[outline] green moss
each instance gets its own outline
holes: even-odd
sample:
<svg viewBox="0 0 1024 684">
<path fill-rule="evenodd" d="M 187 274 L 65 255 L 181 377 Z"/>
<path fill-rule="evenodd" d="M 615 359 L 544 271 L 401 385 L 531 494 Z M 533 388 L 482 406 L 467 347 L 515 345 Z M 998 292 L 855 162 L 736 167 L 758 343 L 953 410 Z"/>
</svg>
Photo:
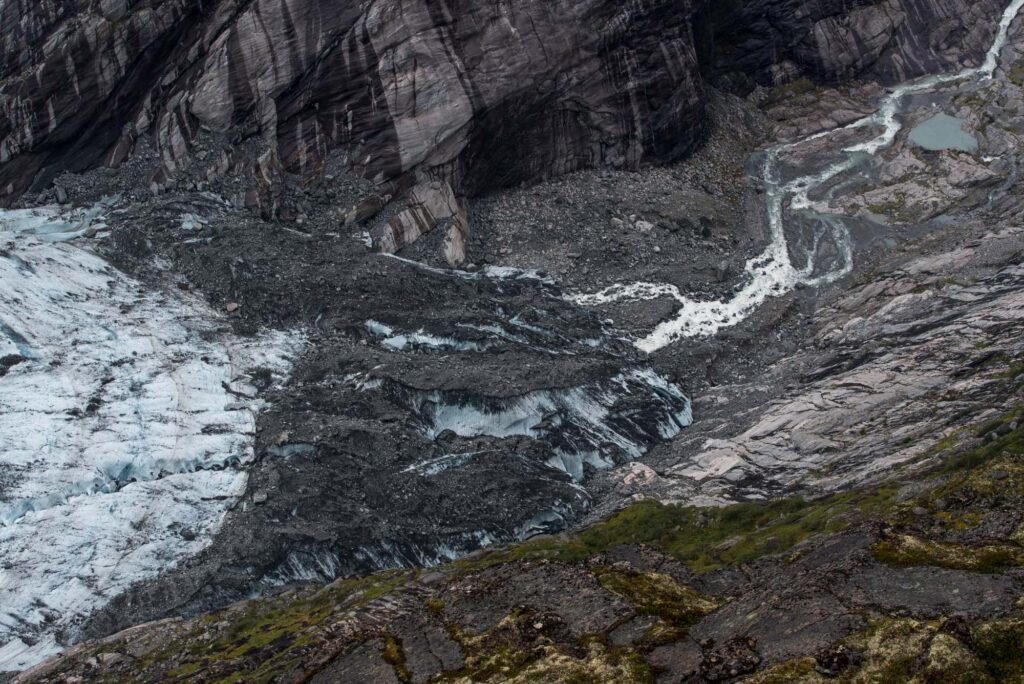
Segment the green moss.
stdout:
<svg viewBox="0 0 1024 684">
<path fill-rule="evenodd" d="M 444 601 L 435 597 L 426 599 L 425 604 L 430 612 L 439 617 L 443 617 L 445 605 Z"/>
<path fill-rule="evenodd" d="M 881 541 L 873 545 L 873 552 L 876 559 L 889 565 L 899 567 L 922 566 L 931 566 L 980 572 L 993 573 L 1024 564 L 1024 550 L 1014 545 L 997 543 L 975 546 L 947 543 L 924 539 L 909 535 L 901 536 Z"/>
<path fill-rule="evenodd" d="M 1000 375 L 1003 379 L 1012 380 L 1018 380 L 1024 373 L 1024 361 L 1016 361 L 1011 363 L 1005 371 Z"/>
<path fill-rule="evenodd" d="M 579 538 L 590 548 L 606 548 L 631 541 L 655 545 L 701 572 L 746 562 L 767 554 L 783 552 L 816 533 L 840 531 L 855 522 L 887 510 L 894 498 L 894 490 L 884 489 L 873 492 L 837 495 L 811 501 L 795 498 L 766 503 L 739 504 L 715 509 L 667 506 L 651 502 L 643 502 L 623 511 L 603 524 L 584 531 Z"/>
<path fill-rule="evenodd" d="M 439 679 L 443 682 L 476 682 L 499 681 L 518 675 L 531 661 L 530 655 L 522 650 L 506 648 L 499 648 L 487 653 L 468 658 L 466 662 L 466 668 L 456 673 L 449 673 Z"/>
<path fill-rule="evenodd" d="M 140 669 L 151 673 L 153 678 L 162 679 L 159 668 L 164 663 L 177 662 L 175 669 L 165 673 L 166 677 L 226 682 L 269 682 L 277 680 L 284 674 L 301 668 L 304 656 L 313 645 L 322 644 L 326 638 L 319 629 L 329 618 L 355 610 L 394 590 L 414 577 L 415 573 L 392 571 L 358 579 L 339 581 L 318 590 L 305 590 L 269 599 L 256 600 L 209 615 L 197 623 L 203 627 L 167 640 L 167 644 L 149 655 L 140 665 Z M 223 631 L 216 630 L 219 623 L 229 624 Z"/>
<path fill-rule="evenodd" d="M 879 541 L 873 548 L 877 559 L 895 566 L 927 565 L 993 573 L 1024 564 L 1024 525 L 1008 538 L 969 546 L 930 539 L 924 531 L 940 526 L 953 531 L 975 527 L 993 510 L 1016 506 L 1024 495 L 1024 410 L 1016 409 L 973 430 L 962 428 L 937 444 L 929 458 L 942 458 L 929 492 L 899 503 L 896 487 L 857 491 L 810 500 L 800 498 L 708 508 L 667 505 L 651 501 L 637 503 L 577 534 L 545 537 L 457 562 L 441 570 L 452 576 L 507 562 L 543 558 L 579 563 L 620 544 L 648 544 L 701 571 L 742 564 L 768 554 L 784 554 L 812 535 L 838 532 L 862 521 L 883 520 L 905 532 Z M 416 571 L 392 571 L 242 604 L 189 623 L 173 626 L 138 662 L 141 679 L 266 682 L 301 677 L 336 655 L 344 644 L 331 641 L 332 627 L 356 610 L 414 580 Z M 865 661 L 839 681 L 903 682 L 1023 681 L 1024 628 L 1020 620 L 996 621 L 975 627 L 977 646 L 973 654 L 953 638 L 938 633 L 938 623 L 883 619 L 847 643 L 865 655 Z M 532 627 L 537 616 L 525 609 L 513 613 L 485 635 L 467 635 L 447 625 L 469 655 L 464 670 L 446 675 L 444 681 L 574 681 L 650 682 L 650 671 L 634 650 L 612 648 L 598 639 L 584 639 L 570 646 L 555 647 L 549 635 Z M 636 649 L 682 639 L 692 624 L 717 608 L 715 601 L 663 574 L 600 565 L 590 568 L 600 585 L 629 601 L 637 612 L 658 618 Z M 821 681 L 808 658 L 783 663 L 759 675 L 762 682 Z M 411 680 L 400 640 L 384 634 L 386 658 L 402 681 Z M 426 598 L 424 606 L 443 619 L 445 606 L 439 598 Z M 175 662 L 174 671 L 160 669 Z"/>
<path fill-rule="evenodd" d="M 915 218 L 914 213 L 910 211 L 906 201 L 906 194 L 902 192 L 896 192 L 891 200 L 885 202 L 873 203 L 869 203 L 865 206 L 869 212 L 875 215 L 888 217 L 898 222 L 912 222 Z"/>
<path fill-rule="evenodd" d="M 806 657 L 783 662 L 777 665 L 744 680 L 744 684 L 816 684 L 829 681 L 815 671 L 816 662 L 814 658 Z"/>
<path fill-rule="evenodd" d="M 1024 65 L 1020 64 L 1013 64 L 1007 71 L 1007 78 L 1015 85 L 1019 87 L 1024 87 Z"/>
<path fill-rule="evenodd" d="M 924 663 L 918 678 L 921 682 L 959 684 L 988 684 L 994 682 L 985 666 L 970 649 L 956 638 L 947 634 L 935 634 L 924 657 Z"/>
<path fill-rule="evenodd" d="M 678 582 L 670 576 L 658 573 L 643 573 L 603 566 L 595 569 L 594 573 L 603 587 L 627 599 L 638 613 L 657 616 L 676 627 L 685 627 L 694 624 L 701 618 L 716 609 L 718 605 L 716 601 Z"/>
<path fill-rule="evenodd" d="M 412 681 L 412 676 L 407 666 L 406 662 L 404 649 L 400 639 L 389 633 L 385 633 L 384 638 L 385 644 L 383 656 L 386 661 L 391 665 L 400 681 L 407 684 Z"/>
<path fill-rule="evenodd" d="M 1024 409 L 1017 409 L 985 423 L 974 430 L 975 436 L 988 441 L 948 457 L 944 464 L 943 473 L 949 475 L 964 475 L 972 480 L 968 483 L 964 478 L 952 480 L 945 490 L 955 489 L 965 485 L 975 487 L 981 485 L 983 489 L 992 490 L 991 485 L 983 485 L 985 478 L 991 479 L 992 463 L 997 459 L 1002 459 L 1003 463 L 1016 471 L 1020 465 L 1024 463 Z M 1018 493 L 1024 493 L 1024 468 L 1020 468 L 1021 480 L 1011 483 Z M 1006 491 L 1006 483 L 1000 483 L 998 489 Z M 1016 429 L 1011 428 L 1016 423 Z M 945 495 L 940 492 L 937 496 Z"/>
<path fill-rule="evenodd" d="M 1016 618 L 988 622 L 977 625 L 972 631 L 972 638 L 974 650 L 985 665 L 988 672 L 999 682 L 1024 682 L 1024 619 Z"/>
<path fill-rule="evenodd" d="M 884 684 L 902 684 L 913 680 L 936 628 L 933 624 L 919 622 L 908 618 L 896 619 L 886 618 L 875 623 L 868 629 L 849 638 L 846 642 L 852 649 L 863 654 L 863 663 L 852 672 L 844 672 L 841 680 Z"/>
<path fill-rule="evenodd" d="M 768 554 L 782 553 L 815 534 L 841 531 L 853 523 L 880 516 L 892 509 L 896 488 L 886 488 L 834 495 L 814 500 L 794 498 L 762 503 L 745 503 L 716 508 L 703 508 L 668 505 L 653 501 L 642 501 L 622 510 L 605 521 L 582 531 L 577 536 L 549 537 L 529 541 L 515 547 L 456 562 L 454 566 L 462 573 L 517 560 L 545 558 L 577 563 L 612 547 L 628 544 L 647 544 L 660 549 L 702 572 L 743 563 Z"/>
<path fill-rule="evenodd" d="M 828 681 L 843 684 L 995 684 L 999 682 L 1024 682 L 1024 619 L 999 620 L 978 624 L 973 628 L 969 644 L 939 630 L 942 621 L 919 621 L 908 618 L 880 618 L 868 628 L 840 641 L 850 652 L 859 654 L 859 660 L 837 675 L 826 677 L 817 673 L 815 659 L 807 657 L 786 661 L 744 680 L 750 684 L 823 684 Z"/>
<path fill-rule="evenodd" d="M 531 654 L 516 650 L 502 650 L 474 659 L 472 667 L 460 672 L 443 675 L 439 681 L 467 683 L 472 682 L 487 682 L 507 684 L 546 683 L 573 684 L 605 684 L 612 681 L 618 684 L 653 684 L 654 676 L 643 658 L 630 649 L 609 646 L 599 640 L 591 640 L 582 646 L 583 653 L 572 653 L 550 646 L 543 647 Z"/>
</svg>

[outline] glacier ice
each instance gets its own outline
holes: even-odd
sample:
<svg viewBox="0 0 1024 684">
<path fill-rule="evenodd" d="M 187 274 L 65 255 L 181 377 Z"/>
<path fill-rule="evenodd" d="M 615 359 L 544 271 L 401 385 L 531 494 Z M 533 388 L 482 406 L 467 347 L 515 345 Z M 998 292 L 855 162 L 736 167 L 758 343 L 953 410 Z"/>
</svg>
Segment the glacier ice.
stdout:
<svg viewBox="0 0 1024 684">
<path fill-rule="evenodd" d="M 404 400 L 428 438 L 435 440 L 448 431 L 465 438 L 488 436 L 501 438 L 524 436 L 548 443 L 553 451 L 547 465 L 566 472 L 577 480 L 583 480 L 583 464 L 605 469 L 619 462 L 640 458 L 654 443 L 671 439 L 692 422 L 691 403 L 681 390 L 664 377 L 647 368 L 625 370 L 606 380 L 568 388 L 538 390 L 514 397 L 500 398 L 437 390 L 402 390 Z M 425 474 L 456 466 L 460 462 L 454 453 L 445 459 L 417 464 L 411 470 Z"/>
<path fill-rule="evenodd" d="M 484 351 L 492 347 L 493 343 L 486 341 L 479 342 L 468 340 L 462 340 L 451 337 L 434 335 L 427 333 L 422 329 L 412 333 L 402 333 L 387 325 L 375 320 L 369 320 L 364 324 L 369 332 L 380 339 L 381 346 L 396 351 L 403 351 L 410 348 L 422 348 L 468 352 L 479 352 Z"/>
<path fill-rule="evenodd" d="M 248 371 L 267 367 L 280 378 L 303 342 L 300 334 L 275 332 L 244 339 L 232 335 L 222 317 L 198 299 L 179 291 L 151 291 L 88 251 L 65 241 L 93 231 L 102 219 L 102 207 L 69 213 L 51 207 L 0 213 L 0 239 L 12 245 L 0 258 L 0 356 L 15 354 L 25 358 L 0 378 L 0 637 L 0 670 L 24 669 L 51 654 L 76 635 L 76 627 L 93 610 L 135 582 L 153 576 L 206 545 L 231 504 L 244 490 L 247 474 L 236 466 L 251 460 L 258 399 L 244 399 Z"/>
</svg>

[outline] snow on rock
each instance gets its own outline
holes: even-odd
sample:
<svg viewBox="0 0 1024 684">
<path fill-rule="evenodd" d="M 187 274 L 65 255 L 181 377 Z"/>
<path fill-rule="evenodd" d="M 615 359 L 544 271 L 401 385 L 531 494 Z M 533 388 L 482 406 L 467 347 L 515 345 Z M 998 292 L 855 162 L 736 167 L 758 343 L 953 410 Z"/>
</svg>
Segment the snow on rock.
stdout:
<svg viewBox="0 0 1024 684">
<path fill-rule="evenodd" d="M 8 359 L 0 378 L 0 671 L 23 669 L 50 655 L 75 638 L 78 625 L 93 610 L 135 582 L 154 575 L 205 546 L 246 484 L 246 472 L 238 467 L 253 459 L 254 418 L 260 406 L 248 372 L 266 368 L 279 380 L 302 344 L 301 335 L 269 331 L 251 339 L 234 336 L 219 313 L 186 293 L 150 290 L 88 251 L 62 241 L 95 232 L 102 208 L 68 215 L 55 208 L 0 212 L 0 359 Z"/>
</svg>

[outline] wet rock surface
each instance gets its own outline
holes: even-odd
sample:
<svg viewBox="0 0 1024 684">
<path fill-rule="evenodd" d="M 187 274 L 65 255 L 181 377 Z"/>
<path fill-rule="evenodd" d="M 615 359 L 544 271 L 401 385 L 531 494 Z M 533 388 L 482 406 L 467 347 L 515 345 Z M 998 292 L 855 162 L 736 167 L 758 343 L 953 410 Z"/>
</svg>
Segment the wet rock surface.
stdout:
<svg viewBox="0 0 1024 684">
<path fill-rule="evenodd" d="M 5 105 L 0 123 L 0 190 L 8 204 L 26 190 L 43 191 L 57 175 L 102 166 L 117 169 L 155 148 L 141 171 L 155 192 L 193 183 L 277 216 L 284 172 L 315 179 L 341 168 L 373 181 L 387 198 L 410 189 L 424 173 L 474 194 L 593 167 L 636 168 L 645 161 L 679 158 L 701 140 L 706 81 L 742 92 L 806 77 L 818 80 L 880 79 L 889 83 L 978 62 L 993 33 L 1000 2 L 907 0 L 847 4 L 784 0 L 621 4 L 599 0 L 552 5 L 521 2 L 489 6 L 447 0 L 439 5 L 378 0 L 359 3 L 251 0 L 205 2 L 133 0 L 101 2 L 47 0 L 6 3 L 0 16 L 6 40 L 0 58 Z M 235 184 L 227 176 L 240 173 L 245 182 Z"/>
</svg>

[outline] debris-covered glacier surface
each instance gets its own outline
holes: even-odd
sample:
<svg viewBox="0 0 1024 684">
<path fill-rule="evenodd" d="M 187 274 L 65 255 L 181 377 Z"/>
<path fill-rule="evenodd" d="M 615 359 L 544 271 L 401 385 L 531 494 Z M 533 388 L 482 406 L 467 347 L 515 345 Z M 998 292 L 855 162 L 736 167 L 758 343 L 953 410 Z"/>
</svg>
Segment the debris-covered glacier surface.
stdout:
<svg viewBox="0 0 1024 684">
<path fill-rule="evenodd" d="M 0 671 L 22 669 L 61 649 L 89 613 L 136 581 L 151 577 L 204 547 L 246 485 L 245 463 L 252 459 L 256 412 L 260 406 L 251 376 L 281 380 L 302 343 L 302 335 L 276 332 L 243 339 L 231 333 L 224 318 L 200 300 L 182 292 L 150 289 L 81 247 L 65 241 L 102 228 L 100 211 L 84 212 L 70 219 L 55 209 L 0 212 Z"/>
</svg>

